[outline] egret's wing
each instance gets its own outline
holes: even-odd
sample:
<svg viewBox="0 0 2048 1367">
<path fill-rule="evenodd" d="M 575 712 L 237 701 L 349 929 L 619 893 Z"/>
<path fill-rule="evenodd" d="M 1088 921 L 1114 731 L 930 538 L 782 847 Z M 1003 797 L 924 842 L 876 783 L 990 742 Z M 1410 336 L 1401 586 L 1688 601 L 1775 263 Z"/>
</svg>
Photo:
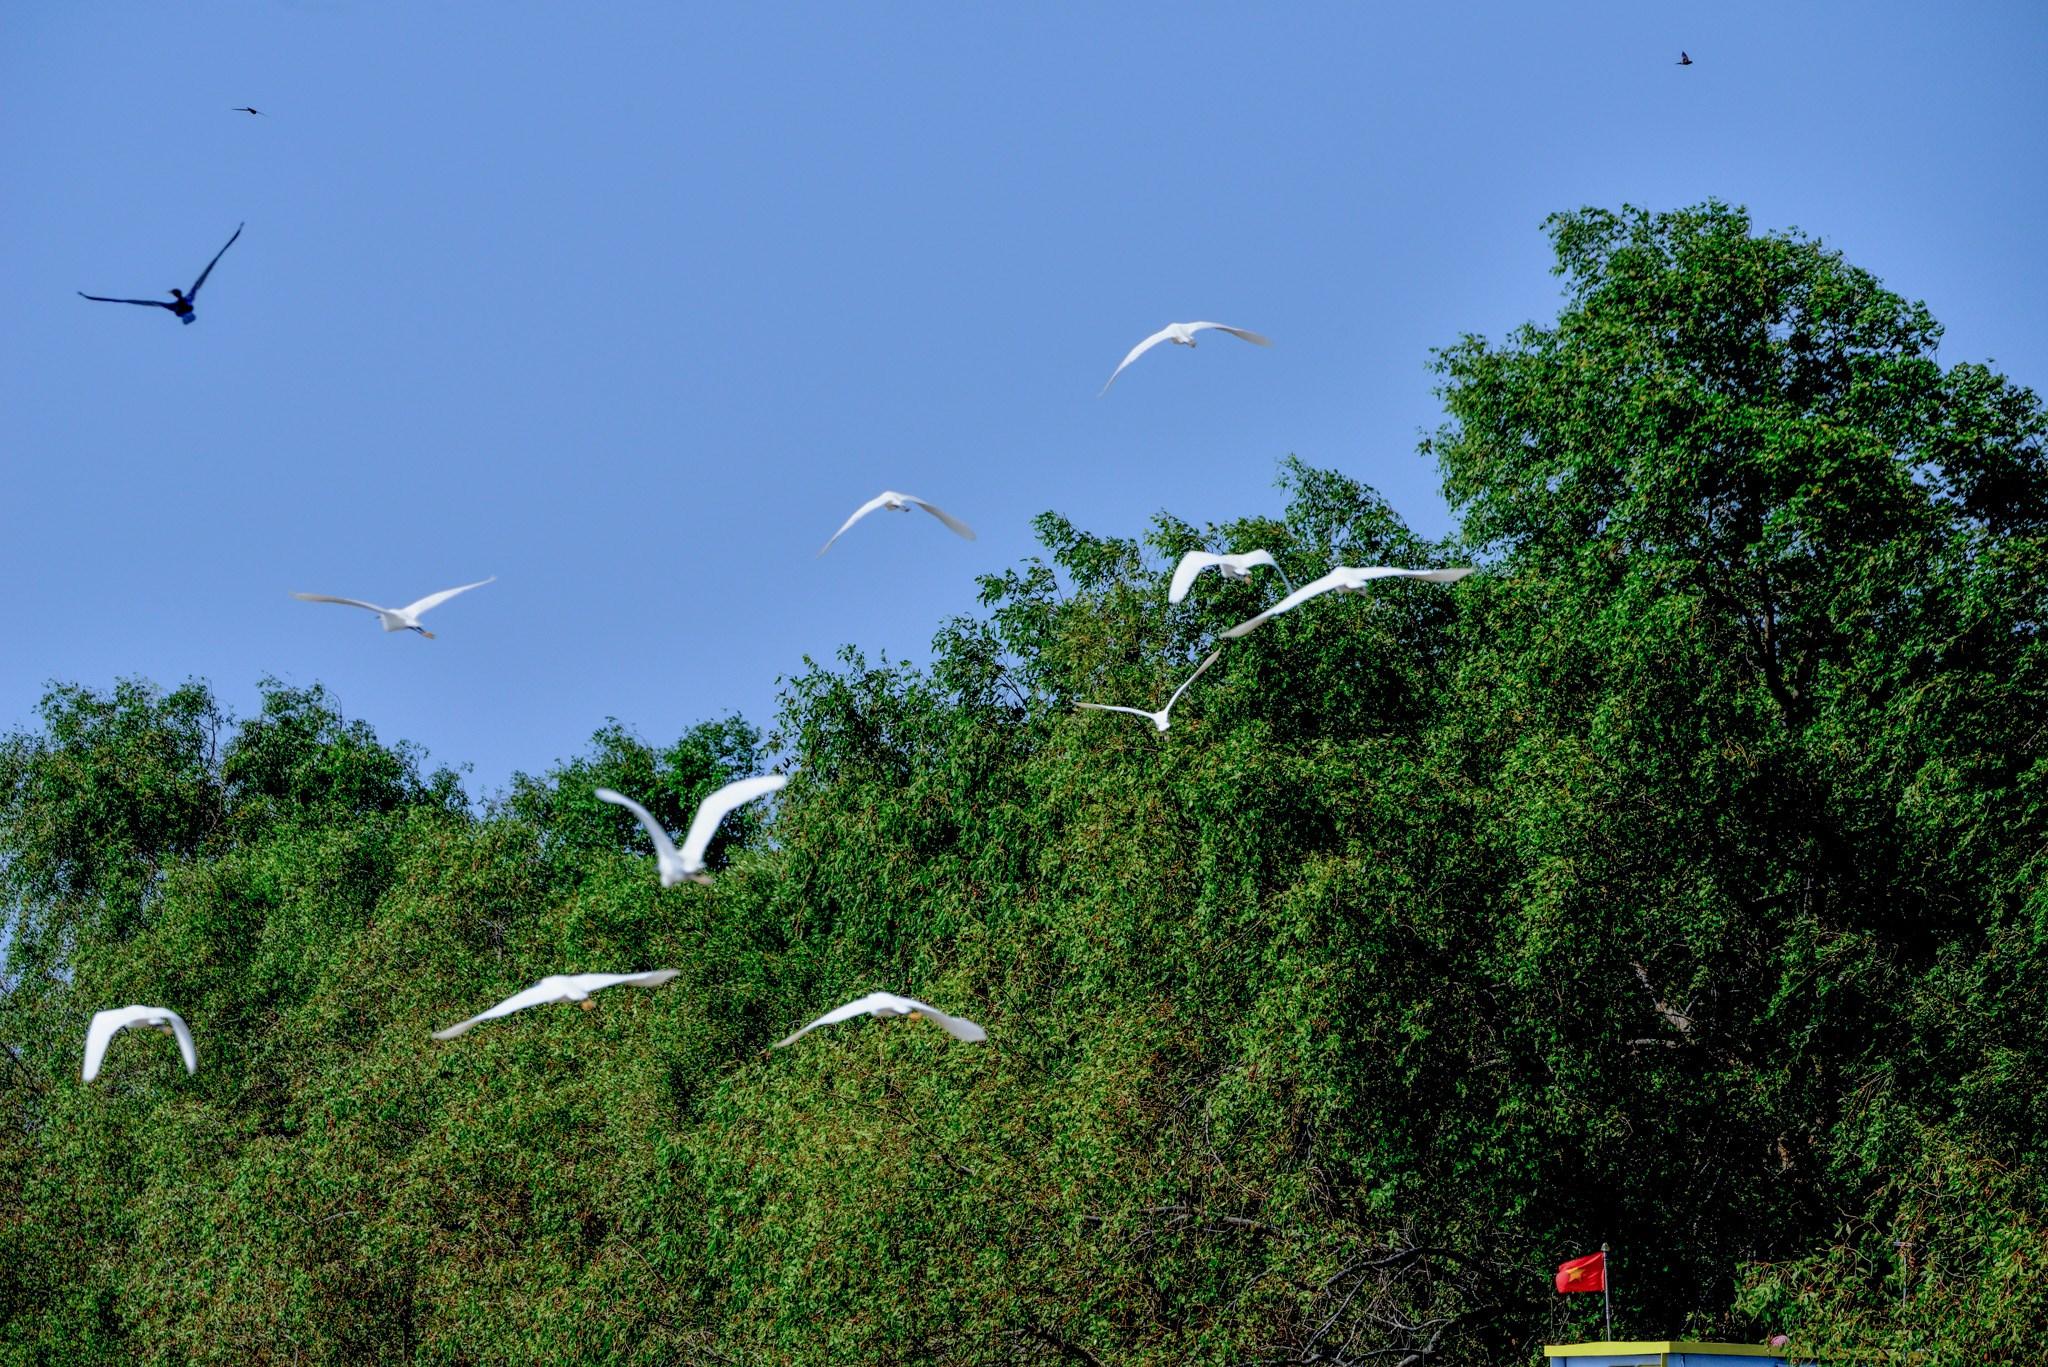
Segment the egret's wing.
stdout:
<svg viewBox="0 0 2048 1367">
<path fill-rule="evenodd" d="M 301 593 L 294 592 L 291 596 L 302 601 L 336 604 L 357 607 L 382 614 L 391 610 L 365 601 L 325 595 Z"/>
<path fill-rule="evenodd" d="M 782 788 L 788 782 L 787 775 L 771 774 L 742 780 L 727 785 L 705 798 L 696 811 L 682 847 L 682 857 L 686 867 L 693 870 L 702 868 L 705 852 L 724 817 L 737 807 Z"/>
<path fill-rule="evenodd" d="M 1206 321 L 1187 324 L 1188 331 L 1211 330 L 1221 330 L 1252 343 L 1263 346 L 1271 346 L 1272 342 L 1269 338 L 1251 331 L 1219 323 Z"/>
<path fill-rule="evenodd" d="M 1365 583 L 1388 578 L 1398 578 L 1439 583 L 1456 582 L 1474 571 L 1471 567 L 1447 569 L 1411 569 L 1383 566 L 1360 567 L 1339 567 L 1333 573 L 1343 579 L 1345 588 L 1361 588 Z"/>
<path fill-rule="evenodd" d="M 195 1042 L 187 1024 L 177 1012 L 166 1009 L 163 1013 L 167 1018 L 176 1038 L 188 1074 L 196 1073 L 197 1064 Z"/>
<path fill-rule="evenodd" d="M 1125 713 L 1155 721 L 1157 714 L 1133 707 L 1118 705 L 1108 705 L 1085 702 L 1078 702 L 1074 705 L 1078 708 L 1094 710 L 1102 710 Z"/>
<path fill-rule="evenodd" d="M 1175 691 L 1161 712 L 1169 712 L 1188 687 L 1220 657 L 1220 649 L 1212 652 L 1203 660 L 1196 670 Z"/>
<path fill-rule="evenodd" d="M 657 970 L 632 974 L 601 974 L 597 973 L 576 975 L 569 980 L 576 989 L 587 994 L 621 985 L 630 985 L 648 988 L 661 986 L 677 976 L 681 970 Z"/>
<path fill-rule="evenodd" d="M 495 575 L 484 580 L 439 591 L 408 605 L 400 611 L 405 615 L 416 617 L 457 595 L 495 581 Z"/>
<path fill-rule="evenodd" d="M 934 516 L 951 530 L 965 539 L 972 541 L 976 539 L 974 531 L 964 523 L 936 506 L 920 498 L 904 495 L 905 500 L 914 504 Z"/>
<path fill-rule="evenodd" d="M 1176 567 L 1169 588 L 1169 603 L 1177 603 L 1184 599 L 1194 581 L 1201 571 L 1221 562 L 1224 557 L 1213 553 L 1192 551 L 1184 555 Z"/>
<path fill-rule="evenodd" d="M 1151 348 L 1167 338 L 1172 330 L 1170 326 L 1151 335 L 1132 348 L 1113 373 L 1097 397 L 1104 395 L 1124 369 Z"/>
<path fill-rule="evenodd" d="M 510 997 L 481 1013 L 444 1030 L 433 1033 L 432 1038 L 443 1041 L 458 1037 L 482 1022 L 505 1016 L 550 1000 L 557 987 L 537 984 Z"/>
<path fill-rule="evenodd" d="M 965 1042 L 983 1042 L 987 1039 L 986 1031 L 976 1023 L 963 1017 L 953 1016 L 922 1003 L 915 1003 L 920 1012 L 938 1024 L 956 1039 Z"/>
<path fill-rule="evenodd" d="M 80 296 L 97 302 L 116 302 L 135 305 L 159 307 L 170 309 L 175 308 L 172 304 L 156 300 L 130 299 L 94 296 L 79 291 Z"/>
<path fill-rule="evenodd" d="M 821 548 L 817 555 L 822 556 L 839 537 L 856 523 L 870 513 L 883 506 L 893 495 L 893 491 L 885 491 L 861 506 L 853 513 Z"/>
<path fill-rule="evenodd" d="M 863 996 L 825 1013 L 775 1044 L 776 1048 L 786 1047 L 814 1029 L 848 1020 L 870 1012 L 877 1007 L 890 1007 L 906 1013 L 911 1010 L 920 1009 L 920 1003 L 885 992 L 875 992 Z"/>
<path fill-rule="evenodd" d="M 1321 594 L 1343 586 L 1345 580 L 1343 570 L 1338 570 L 1305 584 L 1259 614 L 1221 633 L 1225 639 L 1241 638 L 1267 621 Z"/>
<path fill-rule="evenodd" d="M 626 808 L 634 815 L 653 840 L 660 861 L 664 862 L 678 858 L 677 849 L 666 831 L 649 810 L 635 801 L 609 788 L 597 788 L 594 795 L 600 800 Z"/>
<path fill-rule="evenodd" d="M 239 224 L 235 232 L 197 278 L 187 294 L 187 300 L 194 299 L 222 255 L 238 239 L 245 224 Z"/>
<path fill-rule="evenodd" d="M 90 1019 L 86 1040 L 82 1074 L 82 1081 L 89 1082 L 94 1080 L 100 1070 L 109 1043 L 116 1034 L 139 1017 L 137 1008 L 132 1007 L 98 1012 Z"/>
</svg>

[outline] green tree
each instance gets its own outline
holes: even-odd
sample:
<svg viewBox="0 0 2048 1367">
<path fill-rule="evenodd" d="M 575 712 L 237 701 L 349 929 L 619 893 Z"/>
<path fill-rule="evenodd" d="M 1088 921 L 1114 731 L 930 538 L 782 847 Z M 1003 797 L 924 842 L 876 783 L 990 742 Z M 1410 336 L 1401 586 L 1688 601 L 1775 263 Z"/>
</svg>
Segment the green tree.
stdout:
<svg viewBox="0 0 2048 1367">
<path fill-rule="evenodd" d="M 1519 1361 L 1597 1324 L 1593 1307 L 1549 1292 L 1555 1262 L 1612 1242 L 1620 1330 L 1922 1347 L 1942 1361 L 2023 1360 L 2048 1334 L 2039 1263 L 2048 1215 L 2048 892 L 2043 891 L 2043 407 L 1983 366 L 1939 364 L 1932 319 L 1819 244 L 1711 203 L 1673 214 L 1585 210 L 1550 221 L 1566 292 L 1556 321 L 1439 353 L 1447 424 L 1429 440 L 1461 527 L 1444 546 L 1417 537 L 1372 489 L 1290 459 L 1281 515 L 1104 537 L 1043 514 L 1044 555 L 983 581 L 982 611 L 942 625 L 924 668 L 845 651 L 790 678 L 768 734 L 728 717 L 659 748 L 608 722 L 584 751 L 482 803 L 313 691 L 268 684 L 255 716 L 228 718 L 203 688 L 53 689 L 35 721 L 0 740 L 0 855 L 10 987 L 0 1012 L 0 1362 L 1463 1364 Z M 1297 583 L 1335 563 L 1482 564 L 1455 587 L 1396 582 L 1316 600 L 1228 646 L 1164 733 L 1072 704 L 1162 698 L 1275 586 L 1207 578 L 1178 606 L 1163 595 L 1174 559 L 1192 547 L 1271 550 Z M 639 828 L 590 790 L 627 790 L 677 829 L 712 786 L 773 764 L 793 782 L 724 829 L 715 885 L 660 889 Z M 427 1036 L 550 972 L 675 967 L 669 987 L 521 1014 L 444 1045 Z M 136 999 L 177 1006 L 198 1032 L 202 1070 L 188 1079 L 158 1036 L 124 1036 L 94 1085 L 76 1079 L 88 1013 Z M 858 1023 L 767 1048 L 827 1005 L 885 987 L 982 1020 L 991 1043 L 963 1048 L 920 1022 Z"/>
<path fill-rule="evenodd" d="M 1846 1219 L 1864 1219 L 1931 1142 L 2038 1171 L 2045 1141 L 2041 778 L 2043 411 L 2035 397 L 1976 366 L 1939 367 L 1933 320 L 1819 244 L 1795 235 L 1755 235 L 1741 212 L 1713 204 L 1675 214 L 1585 211 L 1551 220 L 1568 304 L 1554 327 L 1525 327 L 1500 348 L 1470 338 L 1440 356 L 1451 423 L 1433 442 L 1468 543 L 1496 563 L 1464 601 L 1467 770 L 1497 803 L 1479 842 L 1499 852 L 1498 974 L 1531 990 L 1551 1020 L 1528 1022 L 1526 1068 L 1570 1080 L 1527 1162 L 1559 1231 L 1670 1251 L 1662 1288 L 1623 1293 L 1635 1307 L 1717 1320 L 1740 1262 L 1789 1258 Z"/>
</svg>

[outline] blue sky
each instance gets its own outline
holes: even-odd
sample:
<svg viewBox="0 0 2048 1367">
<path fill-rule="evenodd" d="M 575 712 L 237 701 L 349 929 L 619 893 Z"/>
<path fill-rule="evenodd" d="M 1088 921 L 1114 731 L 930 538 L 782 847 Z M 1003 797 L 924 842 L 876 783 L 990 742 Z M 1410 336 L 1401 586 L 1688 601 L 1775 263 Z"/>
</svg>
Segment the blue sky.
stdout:
<svg viewBox="0 0 2048 1367">
<path fill-rule="evenodd" d="M 1275 463 L 1288 452 L 1372 482 L 1425 533 L 1449 524 L 1417 434 L 1437 423 L 1428 349 L 1555 312 L 1542 217 L 1581 204 L 1679 207 L 1713 195 L 1822 236 L 1946 323 L 1945 359 L 1985 359 L 2036 388 L 2048 380 L 2042 167 L 2048 163 L 2048 6 L 2016 4 L 1288 5 L 687 6 L 676 4 L 49 3 L 11 4 L 0 26 L 0 237 L 15 285 L 0 330 L 0 567 L 15 602 L 0 658 L 0 726 L 26 722 L 46 682 L 205 677 L 241 712 L 264 674 L 332 687 L 347 712 L 473 771 L 476 790 L 570 754 L 613 715 L 656 742 L 733 709 L 766 723 L 779 677 L 845 644 L 918 659 L 942 619 L 975 606 L 974 577 L 1031 553 L 1030 516 L 1050 507 L 1101 533 L 1134 534 L 1162 507 L 1197 523 L 1276 508 Z M 438 610 L 435 641 L 381 634 L 367 614 L 291 601 L 295 589 L 397 602 L 493 573 L 499 581 Z M 1095 397 L 1123 351 L 1165 322 L 1203 317 L 1258 329 L 1277 343 L 1161 350 Z M 886 486 L 932 498 L 980 530 L 968 545 L 925 518 L 875 517 L 817 561 L 812 552 L 854 507 Z M 73 290 L 144 297 L 187 282 L 243 219 L 189 329 L 155 311 L 85 303 Z"/>
</svg>

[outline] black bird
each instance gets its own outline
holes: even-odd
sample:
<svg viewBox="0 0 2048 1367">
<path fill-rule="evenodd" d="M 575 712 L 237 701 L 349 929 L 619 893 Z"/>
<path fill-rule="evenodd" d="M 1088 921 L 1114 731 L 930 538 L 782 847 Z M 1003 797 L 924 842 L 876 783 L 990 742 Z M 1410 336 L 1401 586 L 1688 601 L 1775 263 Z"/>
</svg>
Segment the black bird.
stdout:
<svg viewBox="0 0 2048 1367">
<path fill-rule="evenodd" d="M 113 302 L 165 308 L 178 317 L 182 324 L 190 324 L 195 320 L 194 303 L 196 296 L 220 258 L 239 236 L 245 224 L 242 224 L 193 283 L 188 293 L 175 288 L 168 291 L 174 301 L 169 303 L 153 300 L 111 298 L 80 293 L 81 297 L 100 302 Z"/>
<path fill-rule="evenodd" d="M 235 107 L 230 112 L 244 112 L 253 116 L 261 114 L 261 111 L 252 107 Z"/>
<path fill-rule="evenodd" d="M 1686 52 L 1682 50 L 1680 59 L 1676 64 L 1683 66 L 1695 64 Z"/>
</svg>

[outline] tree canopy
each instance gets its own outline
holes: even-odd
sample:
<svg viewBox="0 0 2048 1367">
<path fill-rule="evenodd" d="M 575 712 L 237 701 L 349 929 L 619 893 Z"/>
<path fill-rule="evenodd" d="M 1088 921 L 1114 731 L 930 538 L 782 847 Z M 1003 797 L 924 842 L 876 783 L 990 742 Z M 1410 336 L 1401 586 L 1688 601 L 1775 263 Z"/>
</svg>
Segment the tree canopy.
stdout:
<svg viewBox="0 0 2048 1367">
<path fill-rule="evenodd" d="M 1285 461 L 1286 511 L 1197 529 L 1166 514 L 1129 540 L 1038 519 L 1045 555 L 982 582 L 984 611 L 943 625 L 922 668 L 843 651 L 794 675 L 768 733 L 728 717 L 658 749 L 610 722 L 580 755 L 480 801 L 314 689 L 267 684 L 257 716 L 230 718 L 204 685 L 52 688 L 37 719 L 0 739 L 0 905 L 9 941 L 0 1040 L 0 1362 L 1441 1364 L 1518 1362 L 1598 1326 L 1598 1302 L 1550 1292 L 1555 1263 L 1610 1243 L 1618 1331 L 1930 1349 L 1936 1362 L 2030 1361 L 2048 1339 L 2048 774 L 2047 417 L 2036 395 L 1978 364 L 1942 365 L 1934 319 L 1819 243 L 1712 202 L 1676 213 L 1582 210 L 1549 220 L 1565 294 L 1557 320 L 1437 353 L 1446 423 L 1428 439 L 1459 527 L 1437 545 L 1344 474 Z M 1269 548 L 1297 583 L 1337 564 L 1481 565 L 1457 586 L 1394 582 L 1315 600 L 1236 642 L 1178 705 L 1170 733 L 1073 703 L 1162 699 L 1270 587 L 1210 576 L 1169 606 L 1165 578 L 1185 550 Z M 737 815 L 713 849 L 716 884 L 660 889 L 640 830 L 592 788 L 634 793 L 676 830 L 711 787 L 773 764 L 794 774 L 776 807 Z M 678 968 L 668 987 L 522 1013 L 441 1045 L 427 1035 L 550 973 Z M 990 1043 L 963 1047 L 920 1022 L 861 1023 L 766 1047 L 828 1006 L 874 988 L 910 993 L 983 1023 Z M 86 1018 L 132 1000 L 176 1008 L 198 1036 L 197 1076 L 149 1034 L 117 1040 L 97 1083 L 77 1078 Z"/>
</svg>

